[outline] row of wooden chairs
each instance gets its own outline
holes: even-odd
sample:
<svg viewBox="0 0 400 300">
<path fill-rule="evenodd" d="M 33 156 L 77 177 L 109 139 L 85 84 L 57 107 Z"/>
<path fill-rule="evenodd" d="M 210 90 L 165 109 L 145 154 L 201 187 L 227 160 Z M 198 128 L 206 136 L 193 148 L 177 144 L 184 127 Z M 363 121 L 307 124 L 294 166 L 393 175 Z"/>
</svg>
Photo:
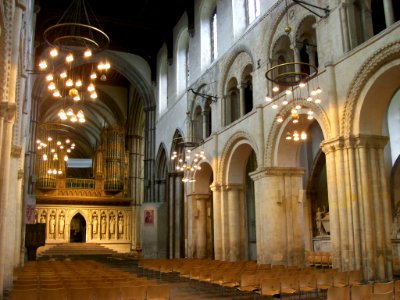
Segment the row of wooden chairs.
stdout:
<svg viewBox="0 0 400 300">
<path fill-rule="evenodd" d="M 305 254 L 305 258 L 307 266 L 311 267 L 322 268 L 332 268 L 332 255 L 328 252 L 306 252 Z"/>
<path fill-rule="evenodd" d="M 12 289 L 10 299 L 13 300 L 55 300 L 53 299 L 62 300 L 133 300 L 170 299 L 170 288 L 168 284 L 158 284 L 156 285 L 135 285 L 116 287 L 85 287 L 63 288 L 52 288 L 30 289 Z"/>
<path fill-rule="evenodd" d="M 11 300 L 40 300 L 55 299 L 68 300 L 72 299 L 89 300 L 102 300 L 149 299 L 169 299 L 170 295 L 170 288 L 168 284 L 160 284 L 156 281 L 140 277 L 136 275 L 108 267 L 98 262 L 92 261 L 79 261 L 61 262 L 43 262 L 29 263 L 23 268 L 15 271 L 13 289 L 11 292 Z"/>
<path fill-rule="evenodd" d="M 341 287 L 330 287 L 327 292 L 327 300 L 391 300 L 400 300 L 400 290 L 395 288 L 396 284 L 392 282 L 387 283 L 380 283 L 370 284 L 355 286 L 347 287 L 349 286 Z"/>
<path fill-rule="evenodd" d="M 176 259 L 174 260 L 156 260 L 140 261 L 139 266 L 161 275 L 175 273 L 180 278 L 221 288 L 223 293 L 226 288 L 240 292 L 256 292 L 263 295 L 269 296 L 290 294 L 289 291 L 293 293 L 305 293 L 316 292 L 320 290 L 325 291 L 331 286 L 345 286 L 349 285 L 362 284 L 362 274 L 360 271 L 346 272 L 340 272 L 336 269 L 302 268 L 293 266 L 287 267 L 280 265 L 257 265 L 254 261 L 226 262 L 206 260 L 198 260 Z"/>
</svg>

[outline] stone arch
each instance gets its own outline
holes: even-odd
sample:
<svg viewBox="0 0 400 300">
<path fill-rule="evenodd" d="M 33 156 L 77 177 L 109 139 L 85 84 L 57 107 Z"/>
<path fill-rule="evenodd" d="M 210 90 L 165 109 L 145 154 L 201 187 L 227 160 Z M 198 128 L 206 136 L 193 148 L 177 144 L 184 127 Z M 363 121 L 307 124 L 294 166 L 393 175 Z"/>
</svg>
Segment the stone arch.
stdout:
<svg viewBox="0 0 400 300">
<path fill-rule="evenodd" d="M 89 222 L 90 217 L 85 214 L 83 210 L 79 209 L 75 210 L 77 211 L 72 211 L 72 213 L 68 219 L 69 225 L 71 221 L 77 214 L 83 215 L 82 216 L 85 220 L 86 224 L 87 224 L 91 223 Z"/>
<path fill-rule="evenodd" d="M 276 162 L 275 156 L 278 146 L 283 134 L 282 130 L 284 129 L 283 123 L 273 122 L 273 123 L 268 135 L 265 146 L 265 163 L 267 167 L 275 166 Z M 328 117 L 325 111 L 319 106 L 311 102 L 309 102 L 303 99 L 304 100 L 295 100 L 304 108 L 311 108 L 314 112 L 314 117 L 319 124 L 322 130 L 325 139 L 329 139 L 331 136 L 331 130 Z M 286 119 L 290 114 L 291 107 L 284 106 L 279 113 Z"/>
<path fill-rule="evenodd" d="M 255 153 L 257 158 L 257 165 L 261 166 L 260 165 L 260 156 L 259 150 L 257 144 L 253 138 L 248 132 L 241 131 L 234 134 L 227 142 L 224 147 L 222 152 L 218 170 L 217 179 L 216 184 L 226 184 L 226 177 L 232 152 L 237 145 L 245 143 L 249 144 Z"/>
<path fill-rule="evenodd" d="M 214 177 L 214 171 L 210 162 L 206 160 L 205 161 L 201 161 L 200 166 L 201 166 L 201 170 L 197 170 L 195 173 L 195 178 L 196 180 L 194 184 L 193 192 L 196 193 L 201 194 L 205 194 L 209 193 L 210 185 L 208 181 L 210 177 L 210 176 Z"/>
<path fill-rule="evenodd" d="M 161 162 L 162 163 L 163 156 L 164 154 L 166 158 L 168 158 L 168 154 L 166 146 L 164 143 L 161 143 L 159 146 L 156 158 L 156 169 L 159 170 L 160 166 Z M 168 168 L 168 163 L 167 165 L 167 170 Z"/>
<path fill-rule="evenodd" d="M 231 67 L 239 55 L 240 54 L 244 52 L 245 53 L 250 57 L 251 63 L 254 67 L 255 61 L 253 53 L 251 52 L 250 48 L 243 44 L 240 44 L 234 48 L 231 53 L 225 60 L 225 61 L 222 66 L 220 74 L 222 74 L 219 81 L 218 92 L 219 96 L 223 96 L 225 90 L 226 82 L 228 79 L 228 75 Z"/>
<path fill-rule="evenodd" d="M 275 6 L 272 7 L 270 11 L 273 12 L 271 20 L 272 26 L 269 27 L 265 32 L 263 45 L 266 45 L 267 53 L 267 60 L 269 59 L 270 55 L 268 55 L 272 52 L 273 46 L 276 40 L 277 40 L 276 35 L 277 30 L 280 25 L 282 20 L 290 8 L 296 4 L 292 3 L 288 3 L 287 8 L 286 10 L 285 2 L 283 1 L 278 1 Z"/>
<path fill-rule="evenodd" d="M 315 24 L 317 21 L 316 17 L 314 15 L 310 14 L 306 14 L 296 25 L 295 23 L 295 31 L 294 36 L 296 41 L 300 40 L 301 36 L 299 36 L 301 32 L 302 31 L 300 31 L 305 23 L 312 19 L 313 19 Z M 317 42 L 315 41 L 314 41 L 315 43 Z"/>
<path fill-rule="evenodd" d="M 400 59 L 400 41 L 398 40 L 387 45 L 377 50 L 366 60 L 352 80 L 347 94 L 345 106 L 341 120 L 340 129 L 342 135 L 349 136 L 353 134 L 358 120 L 360 119 L 356 115 L 357 107 L 361 106 L 361 105 L 364 100 L 361 96 L 363 92 L 365 92 L 367 84 L 374 75 L 378 76 L 379 70 L 386 65 L 388 65 L 396 60 Z M 383 71 L 381 70 L 381 76 Z"/>
</svg>

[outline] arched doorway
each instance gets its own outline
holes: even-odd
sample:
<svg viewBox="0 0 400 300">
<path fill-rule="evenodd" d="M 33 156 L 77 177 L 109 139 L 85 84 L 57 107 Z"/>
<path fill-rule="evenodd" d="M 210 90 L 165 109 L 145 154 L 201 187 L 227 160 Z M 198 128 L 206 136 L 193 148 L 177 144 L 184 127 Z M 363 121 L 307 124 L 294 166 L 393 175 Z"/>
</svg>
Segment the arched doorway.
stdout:
<svg viewBox="0 0 400 300">
<path fill-rule="evenodd" d="M 70 242 L 73 243 L 85 243 L 86 241 L 86 221 L 84 217 L 79 213 L 78 213 L 71 219 L 70 228 Z"/>
<path fill-rule="evenodd" d="M 232 147 L 226 162 L 226 181 L 225 185 L 222 189 L 223 196 L 221 206 L 222 225 L 221 230 L 228 233 L 227 239 L 222 242 L 229 244 L 225 249 L 224 255 L 226 260 L 235 261 L 239 260 L 256 259 L 257 255 L 256 221 L 254 184 L 248 174 L 252 172 L 257 168 L 257 161 L 256 154 L 253 147 L 247 139 L 241 139 L 235 143 Z"/>
</svg>

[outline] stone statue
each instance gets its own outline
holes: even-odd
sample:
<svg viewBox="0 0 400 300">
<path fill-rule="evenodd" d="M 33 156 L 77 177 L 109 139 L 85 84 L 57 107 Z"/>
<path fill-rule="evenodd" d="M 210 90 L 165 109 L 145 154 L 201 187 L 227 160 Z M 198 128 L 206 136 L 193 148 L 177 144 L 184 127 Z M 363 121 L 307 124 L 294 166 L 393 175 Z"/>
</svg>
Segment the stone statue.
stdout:
<svg viewBox="0 0 400 300">
<path fill-rule="evenodd" d="M 40 217 L 40 223 L 46 223 L 45 215 L 42 213 Z"/>
<path fill-rule="evenodd" d="M 62 235 L 64 233 L 65 219 L 64 215 L 60 215 L 59 222 L 59 233 Z"/>
<path fill-rule="evenodd" d="M 93 234 L 97 234 L 98 221 L 97 216 L 93 216 L 92 226 L 93 226 L 92 230 Z"/>
<path fill-rule="evenodd" d="M 118 233 L 121 234 L 123 233 L 123 218 L 121 215 L 118 220 Z"/>
<path fill-rule="evenodd" d="M 115 218 L 113 215 L 110 219 L 110 229 L 109 227 L 110 234 L 114 234 L 115 228 Z"/>
<path fill-rule="evenodd" d="M 325 206 L 322 212 L 319 206 L 317 209 L 315 220 L 316 222 L 316 226 L 318 233 L 318 235 L 325 235 L 326 233 L 322 225 L 322 220 L 325 214 Z"/>
<path fill-rule="evenodd" d="M 55 216 L 52 214 L 50 217 L 50 223 L 49 221 L 50 229 L 50 233 L 53 234 L 55 233 Z"/>
<path fill-rule="evenodd" d="M 104 234 L 106 233 L 106 217 L 104 216 L 102 216 L 101 221 L 101 233 Z"/>
</svg>

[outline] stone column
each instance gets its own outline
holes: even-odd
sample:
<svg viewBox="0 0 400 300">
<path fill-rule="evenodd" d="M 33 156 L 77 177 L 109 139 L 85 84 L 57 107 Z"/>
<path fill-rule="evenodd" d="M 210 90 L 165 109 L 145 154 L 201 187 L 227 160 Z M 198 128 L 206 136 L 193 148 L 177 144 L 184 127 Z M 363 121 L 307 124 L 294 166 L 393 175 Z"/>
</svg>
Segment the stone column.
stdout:
<svg viewBox="0 0 400 300">
<path fill-rule="evenodd" d="M 359 37 L 358 36 L 357 31 L 361 30 L 361 29 L 357 27 L 355 20 L 355 14 L 354 9 L 353 0 L 344 0 L 342 4 L 342 6 L 344 10 L 345 18 L 345 22 L 343 28 L 344 31 L 347 26 L 347 30 L 349 42 L 349 49 L 347 50 L 351 50 L 359 44 L 363 41 L 359 41 Z"/>
<path fill-rule="evenodd" d="M 174 257 L 179 258 L 183 255 L 182 250 L 182 246 L 181 242 L 184 236 L 184 229 L 183 222 L 184 218 L 183 211 L 183 191 L 182 176 L 184 175 L 179 172 L 175 178 L 175 202 L 174 209 L 175 213 L 174 224 Z"/>
<path fill-rule="evenodd" d="M 391 261 L 392 251 L 390 239 L 392 214 L 388 195 L 385 171 L 383 164 L 383 149 L 387 141 L 387 137 L 377 136 L 359 135 L 347 138 L 341 137 L 331 140 L 322 142 L 322 149 L 326 153 L 331 236 L 331 240 L 334 258 L 334 267 L 338 267 L 343 271 L 362 268 L 365 280 L 393 280 Z"/>
<path fill-rule="evenodd" d="M 214 184 L 210 186 L 210 188 L 213 192 L 213 224 L 214 230 L 213 234 L 214 240 L 214 254 L 215 260 L 222 260 L 223 255 L 222 250 L 222 234 L 221 201 L 221 187 L 218 185 Z"/>
<path fill-rule="evenodd" d="M 175 220 L 175 179 L 176 173 L 172 172 L 173 173 L 169 173 L 169 199 L 168 203 L 169 205 L 168 209 L 169 213 L 169 225 L 168 223 L 169 236 L 168 241 L 169 239 L 169 258 L 174 258 L 174 247 L 175 227 L 174 218 Z"/>
<path fill-rule="evenodd" d="M 291 45 L 291 49 L 293 50 L 294 56 L 294 61 L 297 62 L 301 62 L 300 49 L 297 44 L 296 42 L 295 44 Z M 298 64 L 295 65 L 295 70 L 293 70 L 297 73 L 300 73 L 301 71 L 301 66 Z"/>
<path fill-rule="evenodd" d="M 196 244 L 197 248 L 197 258 L 203 259 L 207 257 L 207 200 L 209 199 L 209 195 L 208 194 L 204 195 L 196 195 L 197 216 L 197 240 Z"/>
<path fill-rule="evenodd" d="M 394 0 L 384 0 L 383 2 L 384 6 L 384 10 L 386 26 L 387 27 L 391 26 L 395 21 L 394 18 L 393 4 L 392 1 Z"/>
<path fill-rule="evenodd" d="M 304 258 L 304 223 L 303 204 L 300 200 L 299 194 L 302 189 L 302 177 L 305 171 L 301 168 L 295 168 L 270 167 L 266 168 L 260 168 L 249 175 L 254 180 L 256 207 L 257 257 L 257 263 L 264 263 L 283 264 L 292 265 L 302 265 Z"/>
<path fill-rule="evenodd" d="M 221 241 L 222 251 L 221 260 L 229 260 L 229 249 L 230 245 L 229 240 L 229 230 L 230 232 L 229 224 L 229 220 L 228 209 L 229 211 L 228 202 L 228 191 L 226 186 L 221 186 L 220 207 L 221 229 Z"/>
<path fill-rule="evenodd" d="M 228 257 L 229 261 L 236 261 L 242 259 L 241 255 L 243 252 L 241 248 L 241 242 L 243 237 L 241 236 L 240 219 L 244 217 L 240 215 L 240 193 L 242 189 L 242 185 L 230 185 L 226 187 L 227 191 L 227 212 L 228 216 L 229 236 L 229 249 L 228 251 L 229 255 Z"/>
<path fill-rule="evenodd" d="M 220 104 L 221 109 L 220 112 L 220 126 L 222 127 L 226 126 L 227 122 L 227 118 L 226 113 L 227 115 L 226 106 L 227 97 L 228 96 L 224 95 L 221 97 Z"/>
<path fill-rule="evenodd" d="M 306 51 L 308 55 L 309 59 L 309 63 L 317 67 L 316 51 L 316 47 L 314 46 L 307 45 L 306 47 Z M 310 74 L 312 70 L 310 68 Z"/>
<path fill-rule="evenodd" d="M 365 5 L 362 1 L 360 1 L 361 5 L 361 29 L 363 32 L 363 41 L 365 41 L 372 37 L 374 34 L 373 32 L 372 15 L 370 8 Z"/>
<path fill-rule="evenodd" d="M 207 137 L 207 131 L 208 127 L 207 118 L 207 112 L 208 111 L 204 110 L 202 112 L 202 128 L 203 134 L 202 132 L 203 137 L 202 137 L 204 141 Z M 209 113 L 211 113 L 210 111 Z"/>
<path fill-rule="evenodd" d="M 245 83 L 242 83 L 236 87 L 239 89 L 239 95 L 240 113 L 240 117 L 244 116 L 245 112 L 245 85 L 246 87 Z"/>
<path fill-rule="evenodd" d="M 350 5 L 344 2 L 340 5 L 339 9 L 340 13 L 340 21 L 342 34 L 343 44 L 343 52 L 345 53 L 349 51 L 350 50 L 349 25 L 347 19 L 347 6 Z"/>
<path fill-rule="evenodd" d="M 150 107 L 145 107 L 144 110 L 146 115 L 145 122 L 145 134 L 144 143 L 145 141 L 144 150 L 145 151 L 144 158 L 144 178 L 146 178 L 146 181 L 144 185 L 144 202 L 149 202 L 154 201 L 154 179 L 155 153 L 154 155 L 155 147 L 155 133 L 156 109 L 155 105 Z"/>
<path fill-rule="evenodd" d="M 131 228 L 132 238 L 131 236 L 132 246 L 132 250 L 141 249 L 141 226 L 142 222 L 139 213 L 140 209 L 138 209 L 142 203 L 143 197 L 142 187 L 144 179 L 143 180 L 142 168 L 143 156 L 142 149 L 143 137 L 138 135 L 128 135 L 126 139 L 129 153 L 128 185 L 128 197 L 133 198 L 132 205 L 132 209 L 131 213 L 132 217 Z"/>
</svg>

